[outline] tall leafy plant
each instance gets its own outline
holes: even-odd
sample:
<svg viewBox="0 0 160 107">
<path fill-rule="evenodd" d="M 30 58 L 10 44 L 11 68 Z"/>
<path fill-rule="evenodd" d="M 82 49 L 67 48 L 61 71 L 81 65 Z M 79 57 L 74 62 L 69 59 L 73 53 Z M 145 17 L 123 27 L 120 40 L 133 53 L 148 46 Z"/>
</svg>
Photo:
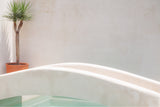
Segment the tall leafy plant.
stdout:
<svg viewBox="0 0 160 107">
<path fill-rule="evenodd" d="M 19 42 L 19 34 L 21 29 L 23 25 L 24 20 L 25 21 L 29 21 L 31 19 L 31 15 L 30 11 L 31 3 L 26 1 L 16 0 L 18 1 L 11 1 L 9 4 L 8 9 L 9 11 L 4 17 L 8 19 L 13 21 L 13 25 L 16 38 L 15 41 L 16 39 L 16 64 L 19 65 L 20 63 L 20 57 Z"/>
</svg>

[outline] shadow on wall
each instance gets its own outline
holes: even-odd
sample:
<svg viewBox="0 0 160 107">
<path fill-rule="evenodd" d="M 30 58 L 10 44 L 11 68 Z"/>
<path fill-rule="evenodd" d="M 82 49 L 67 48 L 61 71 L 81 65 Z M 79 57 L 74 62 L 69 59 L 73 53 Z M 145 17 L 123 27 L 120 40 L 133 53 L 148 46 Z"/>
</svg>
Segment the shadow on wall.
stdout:
<svg viewBox="0 0 160 107">
<path fill-rule="evenodd" d="M 7 21 L 1 21 L 0 24 L 1 25 L 0 28 L 0 74 L 2 74 L 6 72 L 5 69 L 5 63 L 10 62 L 8 61 L 13 61 L 13 56 L 12 51 L 14 47 L 13 44 L 12 46 L 14 40 L 12 34 L 13 34 L 12 31 L 13 33 L 12 27 L 12 23 Z"/>
</svg>

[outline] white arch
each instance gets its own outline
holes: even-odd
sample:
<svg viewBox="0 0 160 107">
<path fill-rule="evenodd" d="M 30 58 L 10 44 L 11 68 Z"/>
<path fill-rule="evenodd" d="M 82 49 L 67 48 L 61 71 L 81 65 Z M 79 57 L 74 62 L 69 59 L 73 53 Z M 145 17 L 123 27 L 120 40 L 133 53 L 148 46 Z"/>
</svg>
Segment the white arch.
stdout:
<svg viewBox="0 0 160 107">
<path fill-rule="evenodd" d="M 99 65 L 84 63 L 61 63 L 59 64 L 55 64 L 51 66 L 54 66 L 64 67 L 71 68 L 85 70 L 95 73 L 102 74 L 100 75 L 105 75 L 120 80 L 134 84 L 144 88 L 149 89 L 156 92 L 160 93 L 160 82 L 153 80 L 140 76 L 124 71 L 108 67 L 101 66 Z M 50 66 L 52 65 L 48 65 Z"/>
<path fill-rule="evenodd" d="M 20 71 L 8 74 L 2 75 L 0 77 L 0 99 L 16 96 L 27 95 L 43 95 L 60 96 L 64 96 L 83 99 L 99 103 L 106 105 L 110 107 L 121 106 L 133 106 L 137 107 L 141 106 L 150 107 L 159 107 L 160 105 L 160 94 L 154 91 L 122 80 L 117 78 L 109 77 L 110 76 L 100 74 L 96 72 L 90 72 L 90 70 L 79 68 L 74 68 L 62 66 L 54 65 L 49 65 L 51 66 L 46 66 Z M 100 70 L 99 69 L 97 65 L 93 67 L 89 67 L 94 69 L 97 68 L 96 71 Z"/>
</svg>

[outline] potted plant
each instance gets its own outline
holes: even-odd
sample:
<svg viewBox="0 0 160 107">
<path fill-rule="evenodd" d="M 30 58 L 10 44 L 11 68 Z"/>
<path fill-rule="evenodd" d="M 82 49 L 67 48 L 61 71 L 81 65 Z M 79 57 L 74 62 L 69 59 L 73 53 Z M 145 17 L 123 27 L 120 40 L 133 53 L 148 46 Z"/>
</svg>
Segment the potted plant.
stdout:
<svg viewBox="0 0 160 107">
<path fill-rule="evenodd" d="M 15 34 L 15 38 L 16 52 L 16 62 L 12 63 L 6 63 L 6 67 L 7 73 L 16 71 L 20 70 L 27 69 L 29 65 L 26 63 L 20 63 L 20 52 L 19 48 L 20 50 L 19 45 L 19 34 L 21 29 L 23 25 L 23 22 L 26 21 L 30 20 L 31 19 L 31 15 L 29 9 L 30 11 L 31 4 L 30 2 L 24 1 L 18 0 L 20 1 L 16 0 L 18 1 L 11 1 L 9 4 L 9 9 L 8 7 L 9 11 L 8 14 L 4 16 L 6 18 L 12 21 L 13 21 L 13 26 Z"/>
</svg>

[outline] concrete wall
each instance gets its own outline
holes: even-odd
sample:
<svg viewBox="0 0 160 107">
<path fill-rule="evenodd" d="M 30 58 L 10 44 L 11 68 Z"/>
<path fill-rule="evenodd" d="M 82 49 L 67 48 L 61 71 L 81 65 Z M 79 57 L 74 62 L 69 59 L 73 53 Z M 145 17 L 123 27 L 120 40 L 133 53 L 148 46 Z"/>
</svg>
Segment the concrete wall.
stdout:
<svg viewBox="0 0 160 107">
<path fill-rule="evenodd" d="M 12 48 L 13 50 L 12 46 L 13 47 L 12 43 L 13 39 L 12 28 L 12 23 L 8 21 L 4 18 L 3 17 L 7 11 L 7 8 L 9 0 L 1 0 L 0 3 L 0 74 L 6 73 L 5 72 L 5 64 L 7 61 L 8 63 L 11 56 L 12 58 L 11 54 Z"/>
<path fill-rule="evenodd" d="M 31 67 L 47 64 L 62 62 L 82 62 L 93 63 L 112 67 L 120 69 L 154 79 L 159 80 L 160 70 L 160 47 L 159 49 L 160 41 L 160 0 L 93 0 L 46 0 L 32 0 L 32 5 L 33 18 L 31 22 L 25 23 L 22 30 L 21 39 L 21 61 L 29 63 Z"/>
</svg>

